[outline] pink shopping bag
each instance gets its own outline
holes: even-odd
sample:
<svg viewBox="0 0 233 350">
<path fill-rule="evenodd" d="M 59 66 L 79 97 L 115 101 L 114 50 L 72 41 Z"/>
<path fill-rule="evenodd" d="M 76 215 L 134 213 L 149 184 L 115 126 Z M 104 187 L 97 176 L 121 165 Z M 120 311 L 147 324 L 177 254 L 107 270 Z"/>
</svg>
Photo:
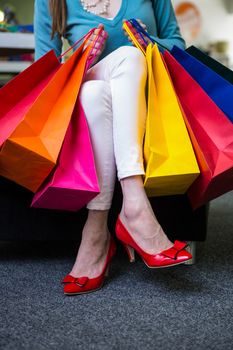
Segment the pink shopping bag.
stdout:
<svg viewBox="0 0 233 350">
<path fill-rule="evenodd" d="M 91 142 L 87 123 L 83 109 L 79 100 L 77 101 L 68 130 L 66 134 L 59 158 L 57 167 L 50 178 L 46 181 L 35 195 L 32 202 L 32 206 L 35 207 L 73 211 L 77 211 L 97 195 L 100 191 L 97 178 Z"/>
<path fill-rule="evenodd" d="M 233 189 L 233 125 L 231 122 L 200 86 L 175 59 L 169 52 L 165 52 L 164 57 L 177 94 L 185 113 L 184 117 L 187 125 L 199 165 L 201 172 L 200 176 L 196 179 L 187 192 L 191 203 L 194 209 L 207 202 Z"/>
</svg>

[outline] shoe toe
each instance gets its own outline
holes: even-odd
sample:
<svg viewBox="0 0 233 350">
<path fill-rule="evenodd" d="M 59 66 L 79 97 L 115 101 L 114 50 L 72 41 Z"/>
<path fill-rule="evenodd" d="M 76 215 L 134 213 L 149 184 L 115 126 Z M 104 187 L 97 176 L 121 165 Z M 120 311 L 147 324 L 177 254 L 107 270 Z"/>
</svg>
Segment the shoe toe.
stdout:
<svg viewBox="0 0 233 350">
<path fill-rule="evenodd" d="M 177 258 L 178 261 L 181 262 L 186 261 L 192 259 L 192 254 L 185 250 L 182 250 L 182 251 L 178 253 Z"/>
<path fill-rule="evenodd" d="M 64 289 L 63 289 L 65 294 L 68 294 L 81 293 L 83 288 L 82 288 L 76 284 L 74 283 L 68 283 L 64 285 Z"/>
</svg>

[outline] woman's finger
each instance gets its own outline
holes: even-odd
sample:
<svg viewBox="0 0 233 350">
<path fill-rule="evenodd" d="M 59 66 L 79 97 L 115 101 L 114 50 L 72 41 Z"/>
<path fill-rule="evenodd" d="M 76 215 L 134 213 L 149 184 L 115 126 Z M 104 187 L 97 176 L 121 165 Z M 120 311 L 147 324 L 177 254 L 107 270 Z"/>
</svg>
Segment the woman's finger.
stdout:
<svg viewBox="0 0 233 350">
<path fill-rule="evenodd" d="M 104 26 L 101 22 L 95 30 L 94 29 L 93 35 L 100 35 L 101 32 L 101 36 L 104 36 L 108 33 L 104 30 Z"/>
<path fill-rule="evenodd" d="M 104 25 L 101 23 L 100 23 L 97 28 L 97 29 L 101 29 L 99 30 L 104 29 Z"/>
<path fill-rule="evenodd" d="M 103 29 L 97 29 L 93 32 L 92 36 L 93 35 L 97 36 L 102 35 L 102 36 L 107 34 L 107 32 Z"/>
<path fill-rule="evenodd" d="M 136 20 L 140 23 L 139 24 L 143 27 L 143 29 L 147 30 L 147 28 L 145 24 L 139 19 Z"/>
<path fill-rule="evenodd" d="M 91 45 L 98 47 L 104 45 L 106 41 L 106 39 L 100 38 L 96 38 L 96 39 L 91 41 Z"/>
<path fill-rule="evenodd" d="M 97 29 L 97 31 L 96 29 L 92 35 L 93 36 L 100 36 L 104 38 L 106 37 L 107 38 L 108 37 L 108 33 L 104 30 L 101 30 Z"/>
<path fill-rule="evenodd" d="M 127 22 L 127 24 L 130 30 L 140 44 L 144 44 L 139 33 L 137 31 L 132 25 L 130 22 Z M 123 30 L 124 28 L 124 33 L 128 38 L 128 39 L 132 44 L 133 42 L 133 41 L 126 31 L 124 27 Z"/>
<path fill-rule="evenodd" d="M 93 46 L 97 46 L 102 45 L 107 41 L 105 40 L 109 37 L 108 36 L 107 32 L 104 32 L 102 33 L 98 35 L 99 34 L 93 34 L 91 38 L 89 40 L 89 44 Z"/>
</svg>

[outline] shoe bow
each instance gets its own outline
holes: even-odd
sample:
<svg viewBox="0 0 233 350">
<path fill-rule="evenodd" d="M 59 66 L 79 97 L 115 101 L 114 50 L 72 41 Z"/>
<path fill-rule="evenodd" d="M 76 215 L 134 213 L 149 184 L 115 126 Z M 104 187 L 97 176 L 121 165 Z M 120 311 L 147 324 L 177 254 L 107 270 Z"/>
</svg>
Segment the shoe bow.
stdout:
<svg viewBox="0 0 233 350">
<path fill-rule="evenodd" d="M 185 249 L 188 245 L 188 244 L 179 241 L 175 241 L 174 246 L 162 252 L 163 255 L 169 258 L 176 260 L 179 253 Z"/>
<path fill-rule="evenodd" d="M 70 275 L 68 275 L 63 279 L 62 283 L 74 283 L 78 285 L 80 287 L 84 287 L 88 281 L 90 279 L 87 277 L 74 277 Z"/>
</svg>

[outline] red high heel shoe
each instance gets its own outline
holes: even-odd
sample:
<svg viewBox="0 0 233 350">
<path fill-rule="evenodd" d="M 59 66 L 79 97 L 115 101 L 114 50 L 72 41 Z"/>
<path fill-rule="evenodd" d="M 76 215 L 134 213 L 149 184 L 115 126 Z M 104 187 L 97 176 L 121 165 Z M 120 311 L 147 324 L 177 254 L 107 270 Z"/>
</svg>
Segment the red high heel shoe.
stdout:
<svg viewBox="0 0 233 350">
<path fill-rule="evenodd" d="M 105 263 L 104 267 L 101 274 L 98 276 L 94 278 L 89 278 L 85 276 L 83 277 L 75 277 L 69 274 L 65 276 L 61 283 L 65 284 L 64 285 L 64 294 L 69 295 L 74 295 L 88 293 L 93 292 L 98 290 L 103 286 L 105 278 L 106 277 L 108 276 L 109 266 L 112 259 L 115 254 L 116 250 L 116 245 L 112 237 L 111 236 L 108 252 Z"/>
<path fill-rule="evenodd" d="M 134 249 L 139 254 L 145 263 L 149 268 L 159 268 L 168 267 L 180 264 L 191 259 L 192 259 L 192 255 L 184 249 L 188 246 L 186 243 L 182 242 L 176 240 L 172 247 L 157 254 L 149 254 L 142 250 L 137 244 L 122 223 L 119 216 L 116 223 L 116 234 L 117 238 L 121 241 L 127 252 L 130 262 L 135 262 L 135 254 Z"/>
</svg>

